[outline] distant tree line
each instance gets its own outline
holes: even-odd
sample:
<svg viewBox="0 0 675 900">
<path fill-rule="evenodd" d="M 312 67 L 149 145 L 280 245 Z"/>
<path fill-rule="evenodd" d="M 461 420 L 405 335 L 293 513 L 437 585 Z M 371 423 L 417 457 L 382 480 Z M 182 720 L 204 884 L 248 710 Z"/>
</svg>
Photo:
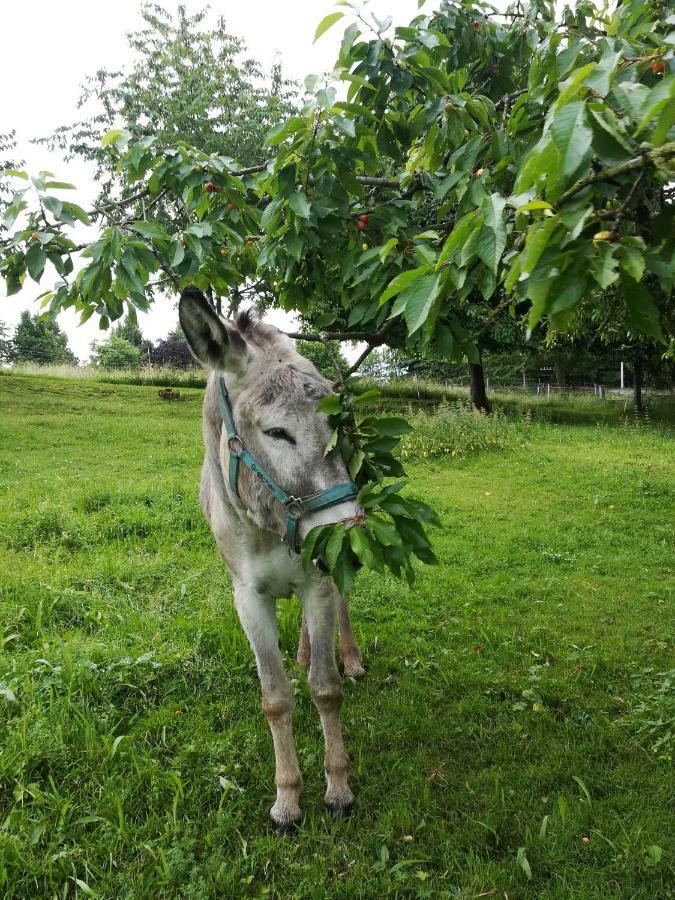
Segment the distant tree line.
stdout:
<svg viewBox="0 0 675 900">
<path fill-rule="evenodd" d="M 92 343 L 91 354 L 91 365 L 108 370 L 132 369 L 152 366 L 179 369 L 188 369 L 197 367 L 180 328 L 176 327 L 166 338 L 153 342 L 144 337 L 137 323 L 127 318 L 112 330 L 106 340 Z M 78 365 L 78 360 L 68 345 L 67 337 L 60 328 L 57 321 L 48 317 L 24 311 L 12 335 L 4 323 L 0 322 L 0 364 L 67 365 Z"/>
</svg>

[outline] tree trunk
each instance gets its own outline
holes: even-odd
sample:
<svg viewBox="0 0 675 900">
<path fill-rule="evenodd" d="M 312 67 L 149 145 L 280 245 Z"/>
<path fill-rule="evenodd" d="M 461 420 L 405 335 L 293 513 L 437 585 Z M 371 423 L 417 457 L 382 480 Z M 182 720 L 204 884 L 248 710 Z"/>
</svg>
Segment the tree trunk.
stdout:
<svg viewBox="0 0 675 900">
<path fill-rule="evenodd" d="M 643 387 L 643 358 L 641 348 L 637 347 L 634 352 L 633 370 L 634 380 L 634 403 L 635 409 L 639 412 L 643 412 L 644 409 L 642 391 Z"/>
<path fill-rule="evenodd" d="M 557 386 L 563 389 L 566 385 L 566 371 L 565 362 L 562 357 L 556 354 L 554 357 L 554 364 Z"/>
<path fill-rule="evenodd" d="M 482 362 L 476 363 L 469 363 L 470 397 L 475 408 L 490 413 L 491 407 L 486 394 L 485 374 Z"/>
</svg>

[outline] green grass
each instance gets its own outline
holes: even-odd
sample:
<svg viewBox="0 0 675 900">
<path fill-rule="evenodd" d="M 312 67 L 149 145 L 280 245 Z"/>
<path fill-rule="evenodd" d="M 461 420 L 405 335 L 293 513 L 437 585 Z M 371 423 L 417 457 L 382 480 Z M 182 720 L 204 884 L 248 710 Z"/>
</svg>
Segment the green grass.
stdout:
<svg viewBox="0 0 675 900">
<path fill-rule="evenodd" d="M 672 436 L 655 427 L 505 425 L 499 447 L 465 447 L 461 456 L 411 464 L 415 491 L 439 508 L 443 526 L 434 533 L 440 568 L 421 568 L 414 590 L 371 573 L 359 577 L 352 601 L 354 623 L 369 671 L 363 683 L 345 682 L 343 719 L 358 804 L 351 820 L 335 822 L 323 807 L 321 732 L 303 675 L 293 665 L 299 622 L 298 602 L 280 603 L 282 644 L 296 685 L 296 736 L 305 783 L 303 824 L 294 837 L 276 837 L 266 818 L 273 799 L 273 755 L 250 651 L 232 610 L 230 585 L 196 501 L 201 452 L 200 391 L 185 388 L 182 402 L 163 403 L 156 388 L 12 375 L 0 378 L 0 748 L 0 895 L 7 898 L 94 896 L 101 898 L 310 897 L 425 897 L 594 898 L 675 898 L 672 798 L 673 698 Z"/>
</svg>

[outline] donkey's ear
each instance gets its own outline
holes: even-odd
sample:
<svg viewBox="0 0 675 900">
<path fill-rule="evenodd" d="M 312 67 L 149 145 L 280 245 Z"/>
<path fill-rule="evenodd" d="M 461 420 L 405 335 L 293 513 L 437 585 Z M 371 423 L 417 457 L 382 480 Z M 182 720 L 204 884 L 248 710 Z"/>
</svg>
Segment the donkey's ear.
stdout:
<svg viewBox="0 0 675 900">
<path fill-rule="evenodd" d="M 227 371 L 241 371 L 245 366 L 247 355 L 247 347 L 245 341 L 237 331 L 228 325 L 216 314 L 201 291 L 194 286 L 188 286 L 182 292 L 179 305 L 179 321 L 193 355 L 208 368 L 223 369 Z"/>
</svg>

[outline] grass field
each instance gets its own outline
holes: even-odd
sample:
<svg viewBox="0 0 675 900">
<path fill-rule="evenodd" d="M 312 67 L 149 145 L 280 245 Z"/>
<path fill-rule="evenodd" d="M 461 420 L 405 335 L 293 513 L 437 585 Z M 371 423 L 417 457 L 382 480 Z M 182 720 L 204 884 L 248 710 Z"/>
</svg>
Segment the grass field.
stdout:
<svg viewBox="0 0 675 900">
<path fill-rule="evenodd" d="M 162 402 L 156 388 L 13 375 L 0 378 L 0 890 L 3 898 L 341 897 L 675 898 L 672 758 L 675 730 L 673 635 L 673 441 L 665 428 L 504 423 L 498 440 L 457 445 L 457 453 L 408 464 L 418 494 L 439 507 L 443 526 L 434 533 L 440 568 L 421 568 L 414 590 L 373 573 L 359 577 L 351 605 L 368 672 L 364 682 L 346 681 L 343 720 L 358 805 L 349 821 L 334 821 L 322 805 L 322 735 L 303 675 L 293 664 L 300 618 L 297 601 L 280 604 L 282 642 L 295 683 L 297 744 L 305 782 L 303 825 L 293 837 L 276 837 L 266 818 L 273 799 L 273 755 L 250 651 L 232 610 L 230 585 L 196 501 L 201 451 L 199 390 L 182 389 L 182 402 Z"/>
</svg>

